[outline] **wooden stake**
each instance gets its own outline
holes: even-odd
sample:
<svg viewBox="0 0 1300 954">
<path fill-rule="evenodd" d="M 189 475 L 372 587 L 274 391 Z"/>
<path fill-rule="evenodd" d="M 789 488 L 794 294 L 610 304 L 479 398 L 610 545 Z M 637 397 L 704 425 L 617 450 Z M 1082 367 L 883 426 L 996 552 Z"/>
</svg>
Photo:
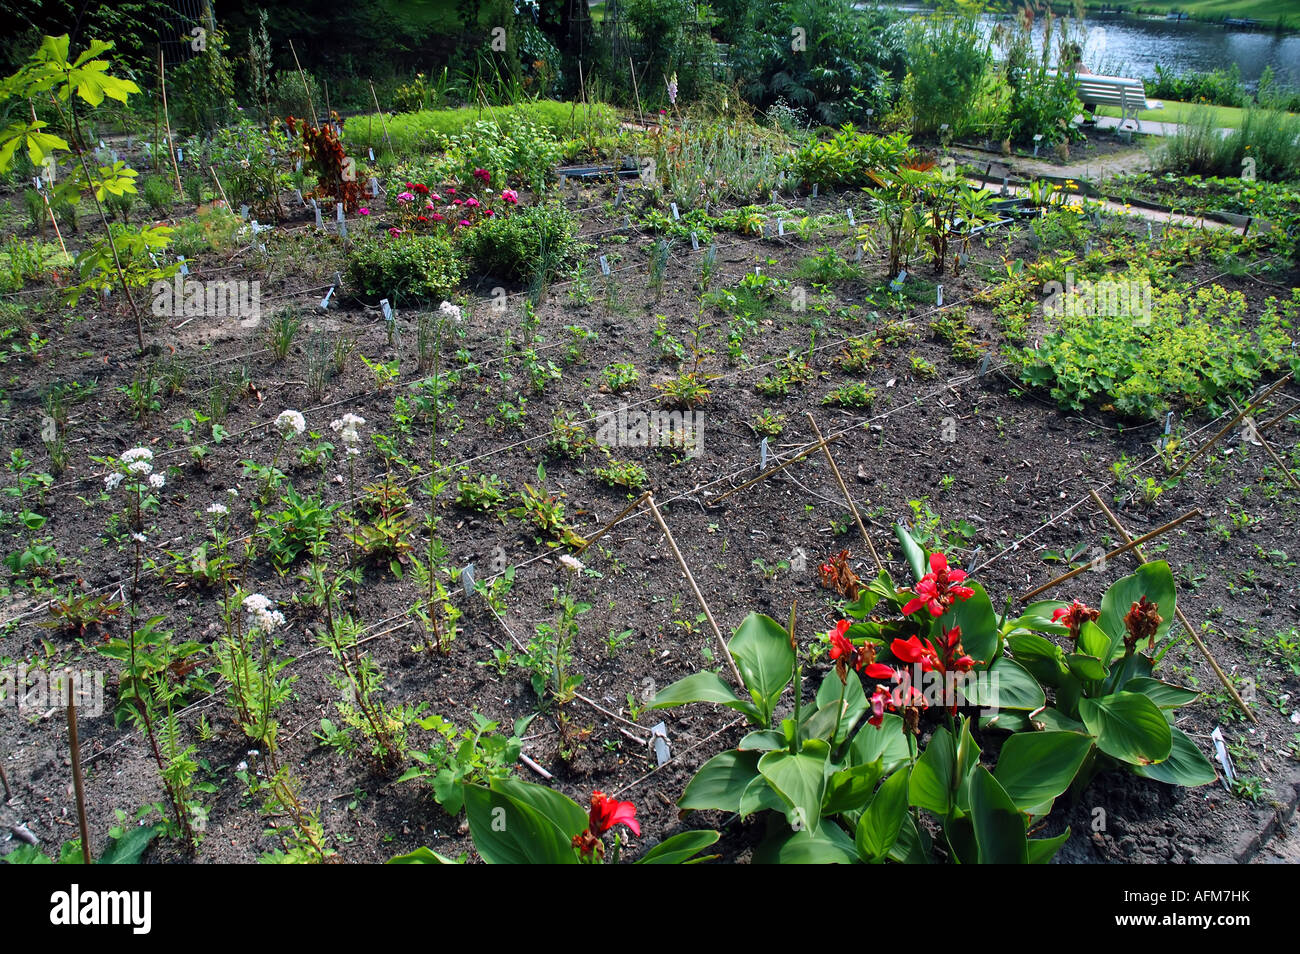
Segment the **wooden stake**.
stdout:
<svg viewBox="0 0 1300 954">
<path fill-rule="evenodd" d="M 1272 427 L 1291 414 L 1300 410 L 1300 402 L 1295 402 L 1290 407 L 1283 410 L 1267 421 L 1257 427 L 1257 432 L 1262 432 Z"/>
<path fill-rule="evenodd" d="M 861 537 L 866 544 L 879 571 L 884 569 L 883 564 L 876 551 L 849 491 L 829 450 L 823 441 L 822 450 L 826 460 L 850 510 L 859 530 Z M 822 442 L 822 434 L 811 412 L 806 412 L 806 416 L 817 439 Z"/>
<path fill-rule="evenodd" d="M 639 95 L 633 62 L 631 57 L 629 57 L 629 65 L 634 92 L 638 113 L 638 118 L 640 123 L 643 128 L 645 127 L 645 119 L 640 100 Z"/>
<path fill-rule="evenodd" d="M 1245 415 L 1256 408 L 1269 396 L 1292 377 L 1289 371 L 1251 403 L 1245 411 L 1239 411 L 1235 417 L 1193 454 L 1174 472 L 1171 479 L 1175 479 L 1182 475 L 1190 466 L 1210 449 L 1225 435 L 1236 426 Z"/>
<path fill-rule="evenodd" d="M 71 672 L 65 672 L 67 699 L 66 711 L 77 813 L 81 837 L 83 860 L 86 865 L 92 864 L 84 791 L 77 725 L 75 692 L 71 682 Z"/>
<path fill-rule="evenodd" d="M 225 204 L 228 210 L 230 210 L 229 202 L 222 185 L 213 167 L 210 163 L 209 170 L 221 196 L 222 200 Z"/>
<path fill-rule="evenodd" d="M 1175 610 L 1176 617 L 1212 668 L 1221 683 L 1241 710 L 1253 723 L 1258 723 L 1258 719 L 1242 699 L 1228 677 L 1221 668 L 1208 647 L 1201 639 L 1181 608 L 1176 605 Z M 1116 531 L 1127 542 L 1132 542 L 1132 537 L 1093 488 L 1089 488 L 1089 493 L 1094 502 L 1103 513 Z M 1142 564 L 1149 562 L 1145 554 L 1140 547 L 1134 547 L 1134 553 Z"/>
<path fill-rule="evenodd" d="M 696 582 L 658 508 L 652 492 L 646 499 L 652 514 L 664 535 L 677 562 L 686 578 L 714 633 L 723 657 L 729 664 L 737 686 L 743 689 L 745 684 L 729 651 L 725 640 Z"/>
<path fill-rule="evenodd" d="M 1196 507 L 1181 516 L 1166 524 L 1105 554 L 1100 558 L 1103 562 L 1108 561 L 1129 551 L 1154 538 L 1166 533 L 1192 517 L 1201 515 L 1201 511 Z M 1072 570 L 1026 593 L 1018 599 L 1022 602 L 1027 602 L 1034 597 L 1091 569 L 1092 562 Z"/>
<path fill-rule="evenodd" d="M 576 552 L 581 554 L 594 542 L 606 534 L 616 525 L 642 504 L 650 495 L 652 491 L 646 491 L 627 506 L 615 517 L 594 535 L 586 539 L 585 543 Z"/>
<path fill-rule="evenodd" d="M 747 488 L 764 480 L 787 467 L 802 460 L 826 446 L 839 440 L 843 436 L 837 434 L 828 439 L 817 442 L 795 456 L 784 461 L 770 468 L 752 479 L 709 500 L 707 504 L 711 506 Z"/>
<path fill-rule="evenodd" d="M 368 80 L 376 110 L 380 118 L 386 142 L 391 152 L 392 150 L 392 145 L 387 126 L 385 116 L 379 106 L 376 93 L 372 81 Z"/>
<path fill-rule="evenodd" d="M 174 144 L 170 127 L 165 85 L 164 59 L 163 52 L 160 45 L 159 52 L 159 72 L 163 114 L 169 155 L 173 168 L 177 192 L 179 194 L 183 192 L 183 188 L 175 156 Z"/>
<path fill-rule="evenodd" d="M 1256 423 L 1253 428 L 1254 436 L 1280 469 L 1288 481 L 1292 485 L 1293 489 L 1300 490 L 1300 484 L 1287 466 L 1281 459 L 1260 432 L 1260 427 Z M 1229 398 L 1234 408 L 1240 410 L 1235 401 Z M 1253 418 L 1247 417 L 1246 419 L 1253 422 Z"/>
<path fill-rule="evenodd" d="M 0 784 L 2 784 L 5 792 L 5 801 L 7 802 L 12 800 L 12 794 L 2 761 L 0 761 Z"/>
<path fill-rule="evenodd" d="M 310 88 L 293 44 L 290 38 L 289 43 L 296 67 L 300 75 L 311 113 L 310 123 L 313 127 L 319 125 L 319 119 L 316 114 L 314 103 L 311 95 Z"/>
</svg>

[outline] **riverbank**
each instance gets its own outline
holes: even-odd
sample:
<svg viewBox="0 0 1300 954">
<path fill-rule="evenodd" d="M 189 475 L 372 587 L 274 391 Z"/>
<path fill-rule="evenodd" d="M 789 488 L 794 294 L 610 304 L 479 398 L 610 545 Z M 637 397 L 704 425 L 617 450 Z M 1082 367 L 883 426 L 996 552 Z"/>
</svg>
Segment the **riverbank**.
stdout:
<svg viewBox="0 0 1300 954">
<path fill-rule="evenodd" d="M 1150 14 L 1185 13 L 1189 19 L 1207 22 L 1221 22 L 1225 19 L 1257 20 L 1260 29 L 1281 30 L 1287 32 L 1300 32 L 1300 7 L 1280 11 L 1276 0 L 1146 0 L 1133 4 L 1106 2 L 1094 2 L 1090 0 L 1085 5 L 1088 12 L 1123 12 L 1137 15 Z"/>
</svg>

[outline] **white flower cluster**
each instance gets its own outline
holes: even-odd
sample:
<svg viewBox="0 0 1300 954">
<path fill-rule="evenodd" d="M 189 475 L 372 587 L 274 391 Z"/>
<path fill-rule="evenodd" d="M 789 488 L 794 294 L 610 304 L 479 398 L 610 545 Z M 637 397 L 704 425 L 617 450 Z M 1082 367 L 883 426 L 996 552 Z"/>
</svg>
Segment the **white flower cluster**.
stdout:
<svg viewBox="0 0 1300 954">
<path fill-rule="evenodd" d="M 228 508 L 224 505 L 220 503 L 212 503 L 207 509 L 207 513 L 219 516 L 225 516 L 228 512 Z"/>
<path fill-rule="evenodd" d="M 107 475 L 104 482 L 106 490 L 111 491 L 120 486 L 127 475 L 137 479 L 147 478 L 151 488 L 160 489 L 165 485 L 165 476 L 160 473 L 153 473 L 153 452 L 146 447 L 135 447 L 121 455 L 120 462 L 124 472 L 117 472 Z"/>
<path fill-rule="evenodd" d="M 264 634 L 269 634 L 279 627 L 285 624 L 285 616 L 275 608 L 276 604 L 266 596 L 258 594 L 253 594 L 244 598 L 242 602 L 243 609 L 247 615 L 247 624 L 250 629 L 256 630 Z"/>
<path fill-rule="evenodd" d="M 274 426 L 284 440 L 291 440 L 301 435 L 306 429 L 305 417 L 299 411 L 290 409 L 282 412 L 276 419 Z"/>
<path fill-rule="evenodd" d="M 340 418 L 333 421 L 330 426 L 332 431 L 338 435 L 345 445 L 347 456 L 358 456 L 361 452 L 359 447 L 360 437 L 358 428 L 366 423 L 365 419 L 357 415 L 349 413 Z"/>
<path fill-rule="evenodd" d="M 439 313 L 445 317 L 458 322 L 462 320 L 462 309 L 448 301 L 443 301 L 439 307 Z"/>
</svg>

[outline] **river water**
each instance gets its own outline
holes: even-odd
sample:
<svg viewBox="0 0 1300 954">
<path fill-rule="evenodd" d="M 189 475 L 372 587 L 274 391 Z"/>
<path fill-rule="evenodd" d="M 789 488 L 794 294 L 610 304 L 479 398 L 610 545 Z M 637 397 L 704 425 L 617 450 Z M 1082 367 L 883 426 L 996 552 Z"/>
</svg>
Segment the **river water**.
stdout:
<svg viewBox="0 0 1300 954">
<path fill-rule="evenodd" d="M 1270 31 L 1227 28 L 1221 25 L 1188 20 L 1174 21 L 1159 17 L 1143 17 L 1112 14 L 1090 14 L 1085 21 L 1084 64 L 1094 73 L 1145 78 L 1155 75 L 1155 64 L 1179 72 L 1207 72 L 1214 69 L 1229 69 L 1234 62 L 1239 67 L 1243 81 L 1252 89 L 1267 66 L 1271 66 L 1278 83 L 1300 88 L 1300 35 L 1279 35 Z M 1010 23 L 1008 15 L 983 15 L 980 22 L 991 32 L 996 25 Z M 925 8 L 891 4 L 904 12 L 923 12 Z M 1034 26 L 1034 34 L 1041 44 L 1043 25 L 1040 21 Z"/>
</svg>

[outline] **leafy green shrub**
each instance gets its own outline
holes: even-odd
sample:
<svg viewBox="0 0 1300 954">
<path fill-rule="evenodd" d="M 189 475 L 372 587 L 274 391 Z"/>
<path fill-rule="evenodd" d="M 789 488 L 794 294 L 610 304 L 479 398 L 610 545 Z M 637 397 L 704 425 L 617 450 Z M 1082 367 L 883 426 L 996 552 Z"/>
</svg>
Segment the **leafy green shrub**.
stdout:
<svg viewBox="0 0 1300 954">
<path fill-rule="evenodd" d="M 463 265 L 455 249 L 447 239 L 438 236 L 408 235 L 393 237 L 386 235 L 356 243 L 350 251 L 348 257 L 348 281 L 360 296 L 367 298 L 389 298 L 395 303 L 405 300 L 444 300 L 450 297 L 463 276 Z"/>
<path fill-rule="evenodd" d="M 912 132 L 918 136 L 938 133 L 942 124 L 949 124 L 949 135 L 958 136 L 969 130 L 976 102 L 984 85 L 991 61 L 989 41 L 984 38 L 973 16 L 940 14 L 914 21 L 908 37 L 908 73 L 905 88 L 913 119 Z"/>
<path fill-rule="evenodd" d="M 566 273 L 576 264 L 584 246 L 576 241 L 577 219 L 566 209 L 560 205 L 524 207 L 511 215 L 488 220 L 461 234 L 460 245 L 465 257 L 479 272 L 517 281 L 533 280 L 540 276 L 547 281 Z"/>
<path fill-rule="evenodd" d="M 311 74 L 300 74 L 297 70 L 279 72 L 272 83 L 269 93 L 270 108 L 273 116 L 283 119 L 289 116 L 311 119 L 315 126 L 315 117 L 310 116 L 312 105 L 321 116 L 325 111 L 325 97 L 318 80 Z M 310 107 L 307 92 L 310 88 Z M 306 88 L 303 80 L 306 75 Z"/>
<path fill-rule="evenodd" d="M 847 125 L 830 140 L 810 142 L 801 147 L 795 155 L 792 164 L 793 175 L 802 185 L 820 184 L 822 188 L 856 188 L 878 184 L 880 180 L 872 175 L 884 171 L 892 171 L 917 155 L 910 145 L 910 136 L 902 133 L 884 136 L 856 132 Z"/>
<path fill-rule="evenodd" d="M 373 146 L 378 159 L 387 155 L 414 156 L 444 146 L 448 138 L 462 133 L 473 123 L 513 116 L 526 119 L 556 138 L 586 133 L 611 134 L 617 130 L 618 122 L 614 110 L 603 104 L 586 105 L 548 100 L 538 100 L 488 112 L 478 108 L 425 110 L 397 115 L 386 115 L 387 137 L 383 136 L 383 125 L 376 114 L 354 116 L 344 122 L 345 140 Z"/>
<path fill-rule="evenodd" d="M 868 108 L 883 116 L 892 99 L 904 70 L 905 39 L 896 13 L 879 8 L 863 9 L 849 0 L 796 0 L 792 2 L 764 1 L 749 3 L 747 14 L 733 44 L 731 60 L 737 75 L 747 78 L 743 90 L 750 101 L 763 108 L 782 100 L 809 111 L 819 123 L 827 125 L 866 120 Z M 793 23 L 803 29 L 804 49 L 798 49 L 790 30 Z"/>
<path fill-rule="evenodd" d="M 142 195 L 151 212 L 158 216 L 162 216 L 170 211 L 175 197 L 174 191 L 170 181 L 163 176 L 156 175 L 146 177 L 143 182 Z"/>
<path fill-rule="evenodd" d="M 1229 394 L 1240 400 L 1253 389 L 1264 374 L 1284 368 L 1291 341 L 1289 331 L 1300 317 L 1300 289 L 1288 300 L 1268 299 L 1253 333 L 1242 327 L 1248 305 L 1243 294 L 1212 286 L 1197 289 L 1193 296 L 1177 289 L 1154 296 L 1149 322 L 1120 310 L 1102 315 L 1072 313 L 1068 306 L 1040 347 L 1021 351 L 1023 381 L 1047 388 L 1064 409 L 1080 410 L 1094 402 L 1134 417 L 1158 418 L 1173 401 L 1222 409 Z"/>
</svg>

